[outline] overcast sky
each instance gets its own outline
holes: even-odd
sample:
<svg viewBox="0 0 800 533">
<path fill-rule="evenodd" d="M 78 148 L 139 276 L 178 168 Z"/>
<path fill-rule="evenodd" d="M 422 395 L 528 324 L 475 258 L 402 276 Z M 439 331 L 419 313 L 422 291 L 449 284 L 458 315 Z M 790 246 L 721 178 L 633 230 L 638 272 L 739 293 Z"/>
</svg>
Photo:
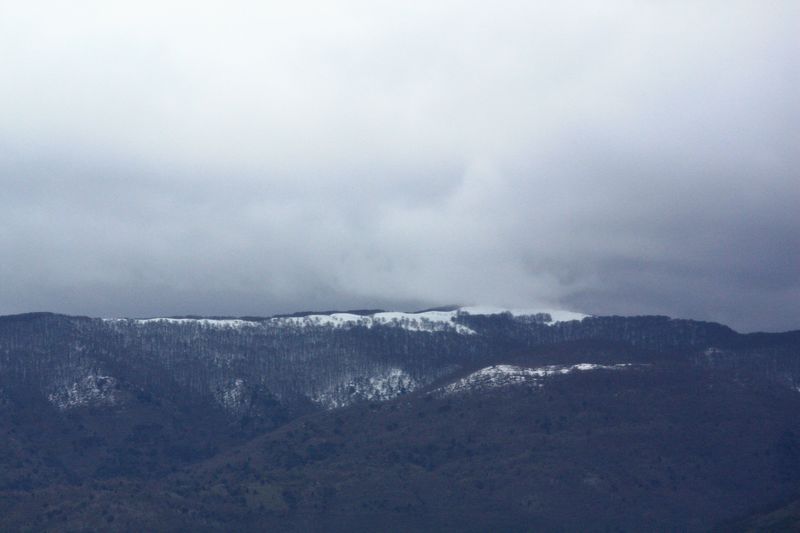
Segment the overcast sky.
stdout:
<svg viewBox="0 0 800 533">
<path fill-rule="evenodd" d="M 721 321 L 743 331 L 800 329 L 800 1 L 606 1 L 600 2 L 464 1 L 190 1 L 0 1 L 0 314 L 44 310 L 96 316 L 235 315 L 353 307 L 415 308 L 452 303 L 561 308 L 595 314 L 658 314 Z"/>
</svg>

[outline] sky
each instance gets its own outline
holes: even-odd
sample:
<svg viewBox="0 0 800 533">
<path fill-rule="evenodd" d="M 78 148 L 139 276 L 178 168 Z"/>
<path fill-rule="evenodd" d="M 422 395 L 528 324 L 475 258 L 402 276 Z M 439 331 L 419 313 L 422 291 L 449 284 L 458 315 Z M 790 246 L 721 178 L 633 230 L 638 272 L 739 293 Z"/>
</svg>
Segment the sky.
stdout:
<svg viewBox="0 0 800 533">
<path fill-rule="evenodd" d="M 800 6 L 797 1 L 419 1 L 74 1 L 0 0 L 0 315 L 40 310 L 95 316 L 261 315 L 302 310 L 377 308 L 410 310 L 453 303 L 565 309 L 592 314 L 657 314 L 722 322 L 742 331 L 800 329 L 800 39 L 797 34 Z"/>
</svg>

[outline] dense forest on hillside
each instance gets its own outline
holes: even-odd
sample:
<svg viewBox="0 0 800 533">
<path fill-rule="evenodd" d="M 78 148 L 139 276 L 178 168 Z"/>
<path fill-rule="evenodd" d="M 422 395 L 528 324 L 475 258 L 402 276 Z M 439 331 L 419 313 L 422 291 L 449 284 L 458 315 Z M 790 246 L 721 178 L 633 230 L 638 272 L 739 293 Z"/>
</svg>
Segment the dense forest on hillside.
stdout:
<svg viewBox="0 0 800 533">
<path fill-rule="evenodd" d="M 4 529 L 301 530 L 403 529 L 426 530 L 622 530 L 661 529 L 706 530 L 724 523 L 736 528 L 800 495 L 800 333 L 741 335 L 721 325 L 659 317 L 593 317 L 556 323 L 547 316 L 477 315 L 454 312 L 451 322 L 432 323 L 413 317 L 387 323 L 369 322 L 370 310 L 361 322 L 330 324 L 305 318 L 244 319 L 107 320 L 49 314 L 0 316 L 0 524 Z"/>
</svg>

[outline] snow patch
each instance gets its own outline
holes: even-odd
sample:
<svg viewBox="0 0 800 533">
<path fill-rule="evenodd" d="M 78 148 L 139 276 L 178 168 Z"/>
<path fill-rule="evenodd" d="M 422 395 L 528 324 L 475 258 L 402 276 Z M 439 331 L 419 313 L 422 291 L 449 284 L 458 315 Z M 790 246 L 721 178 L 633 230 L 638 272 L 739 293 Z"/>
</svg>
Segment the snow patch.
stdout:
<svg viewBox="0 0 800 533">
<path fill-rule="evenodd" d="M 445 395 L 456 394 L 475 390 L 490 389 L 521 384 L 526 384 L 534 386 L 542 386 L 543 378 L 555 375 L 564 375 L 569 373 L 602 369 L 607 370 L 618 370 L 633 366 L 629 363 L 606 365 L 587 363 L 571 365 L 552 365 L 532 368 L 513 365 L 494 365 L 477 371 L 448 385 L 441 387 L 433 392 Z"/>
<path fill-rule="evenodd" d="M 350 379 L 311 396 L 311 400 L 329 409 L 343 407 L 359 401 L 385 401 L 415 390 L 419 385 L 418 381 L 404 371 L 398 368 L 391 368 L 386 371 L 372 376 L 360 376 Z"/>
<path fill-rule="evenodd" d="M 118 403 L 118 381 L 115 377 L 90 374 L 80 380 L 63 387 L 48 395 L 48 401 L 61 410 L 65 410 L 88 405 L 99 405 L 112 406 Z"/>
<path fill-rule="evenodd" d="M 236 413 L 241 411 L 247 407 L 248 391 L 244 380 L 240 378 L 236 378 L 225 386 L 219 388 L 216 392 L 215 396 L 222 407 L 228 411 Z"/>
</svg>

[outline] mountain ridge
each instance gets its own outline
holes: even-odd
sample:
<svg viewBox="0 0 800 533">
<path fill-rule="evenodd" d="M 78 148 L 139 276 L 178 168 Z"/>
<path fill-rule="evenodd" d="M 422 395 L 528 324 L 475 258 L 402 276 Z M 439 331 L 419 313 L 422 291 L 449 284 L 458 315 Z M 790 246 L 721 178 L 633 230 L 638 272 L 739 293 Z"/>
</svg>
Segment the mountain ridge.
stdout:
<svg viewBox="0 0 800 533">
<path fill-rule="evenodd" d="M 36 313 L 0 317 L 0 512 L 2 528 L 77 529 L 258 529 L 261 523 L 288 530 L 376 529 L 391 523 L 426 529 L 412 514 L 428 517 L 430 529 L 547 528 L 590 526 L 593 513 L 606 528 L 640 529 L 652 523 L 668 529 L 703 530 L 743 514 L 749 504 L 762 507 L 793 498 L 800 487 L 800 427 L 794 414 L 800 409 L 800 332 L 741 334 L 724 325 L 658 316 L 598 317 L 559 321 L 547 316 L 506 313 L 473 314 L 438 309 L 412 314 L 370 310 L 371 314 L 299 315 L 241 325 L 241 319 L 199 318 L 107 319 Z M 560 498 L 580 502 L 588 510 L 570 523 Z M 600 445 L 620 448 L 604 452 L 608 465 L 590 459 Z M 515 457 L 529 481 L 520 481 L 507 457 Z M 552 484 L 553 497 L 543 495 L 537 476 Z M 692 498 L 717 507 L 707 518 Z M 398 493 L 389 488 L 394 475 L 406 480 Z M 661 498 L 672 511 L 648 511 Z M 504 484 L 529 497 L 520 501 Z M 727 481 L 732 466 L 743 470 Z M 167 506 L 146 494 L 159 494 Z"/>
</svg>

